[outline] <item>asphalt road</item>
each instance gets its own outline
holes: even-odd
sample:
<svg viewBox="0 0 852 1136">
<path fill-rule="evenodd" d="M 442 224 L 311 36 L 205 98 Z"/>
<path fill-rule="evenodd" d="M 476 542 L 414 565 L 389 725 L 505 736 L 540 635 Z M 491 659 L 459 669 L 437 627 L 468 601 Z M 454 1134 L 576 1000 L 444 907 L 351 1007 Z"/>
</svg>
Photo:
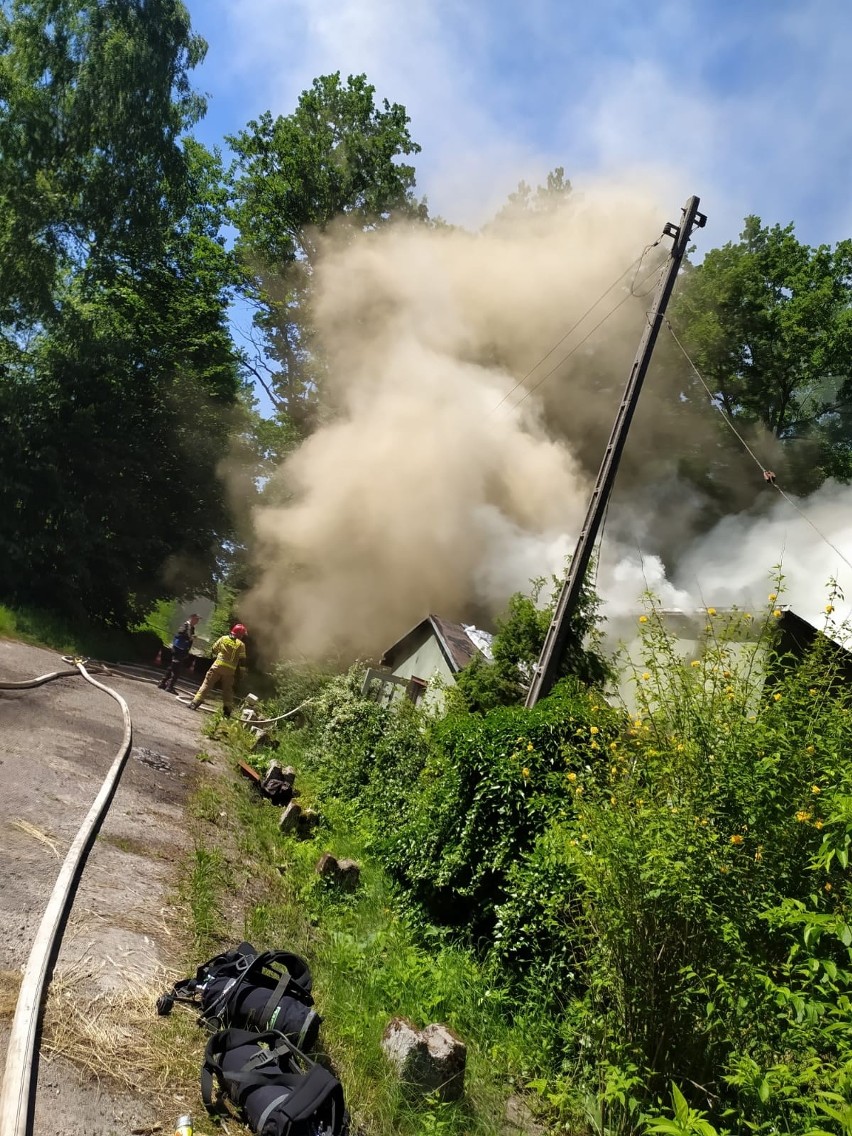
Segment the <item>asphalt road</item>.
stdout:
<svg viewBox="0 0 852 1136">
<path fill-rule="evenodd" d="M 176 866 L 188 844 L 184 812 L 186 798 L 202 772 L 196 753 L 214 748 L 199 734 L 200 717 L 156 687 L 155 680 L 97 676 L 127 699 L 134 727 L 133 751 L 83 874 L 55 972 L 80 984 L 81 996 L 93 999 L 130 979 L 149 982 L 170 962 Z M 28 954 L 63 857 L 96 795 L 121 741 L 123 726 L 117 703 L 80 678 L 65 678 L 30 691 L 0 692 L 0 982 L 10 992 Z M 116 1095 L 81 1080 L 73 1067 L 58 1059 L 41 1061 L 36 1118 L 36 1136 L 106 1136 L 144 1126 L 152 1117 L 144 1093 Z M 11 641 L 0 639 L 0 680 L 32 678 L 64 666 L 54 653 Z M 9 1018 L 0 1021 L 0 1070 L 4 1067 Z"/>
</svg>

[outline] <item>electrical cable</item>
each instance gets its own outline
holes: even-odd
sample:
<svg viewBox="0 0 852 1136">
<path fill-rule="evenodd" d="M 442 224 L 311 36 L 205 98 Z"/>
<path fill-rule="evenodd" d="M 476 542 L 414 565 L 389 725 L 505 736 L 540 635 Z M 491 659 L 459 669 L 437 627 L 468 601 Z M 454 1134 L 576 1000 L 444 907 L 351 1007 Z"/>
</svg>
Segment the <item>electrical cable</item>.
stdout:
<svg viewBox="0 0 852 1136">
<path fill-rule="evenodd" d="M 533 393 L 553 374 L 612 316 L 630 299 L 638 294 L 634 292 L 627 291 L 620 301 L 595 324 L 582 339 L 577 342 L 556 364 L 531 387 L 525 393 L 517 402 L 512 405 L 511 409 L 517 409 L 529 395 Z M 655 275 L 659 275 L 660 270 L 655 270 L 645 278 L 646 281 Z"/>
<path fill-rule="evenodd" d="M 766 482 L 771 485 L 814 531 L 840 558 L 852 570 L 852 563 L 845 555 L 818 527 L 813 521 L 785 491 L 777 483 L 775 476 L 761 461 L 737 429 L 730 417 L 718 403 L 718 396 L 714 395 L 698 368 L 674 331 L 669 320 L 664 318 L 665 325 L 707 394 L 711 404 L 719 413 L 725 423 L 754 462 L 760 468 Z"/>
<path fill-rule="evenodd" d="M 646 246 L 643 251 L 609 286 L 584 312 L 569 328 L 562 336 L 526 373 L 501 399 L 493 409 L 491 413 L 496 412 L 531 376 L 583 322 L 587 317 L 617 286 L 630 271 L 635 268 L 637 275 L 644 258 L 649 250 L 659 243 L 659 239 L 654 244 Z M 631 293 L 635 278 L 634 274 L 634 280 L 631 286 Z"/>
</svg>

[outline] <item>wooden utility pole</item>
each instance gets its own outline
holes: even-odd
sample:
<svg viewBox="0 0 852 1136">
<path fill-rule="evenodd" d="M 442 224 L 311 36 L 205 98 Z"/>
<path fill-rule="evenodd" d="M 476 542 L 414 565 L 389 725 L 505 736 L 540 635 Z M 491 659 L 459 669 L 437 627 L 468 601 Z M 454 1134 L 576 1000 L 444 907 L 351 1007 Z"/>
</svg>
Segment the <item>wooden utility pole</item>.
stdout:
<svg viewBox="0 0 852 1136">
<path fill-rule="evenodd" d="M 547 695 L 555 684 L 570 631 L 570 622 L 577 606 L 594 546 L 611 493 L 637 402 L 674 284 L 692 232 L 706 224 L 706 216 L 698 212 L 699 198 L 693 195 L 685 205 L 680 226 L 666 223 L 662 235 L 673 237 L 673 244 L 666 267 L 655 294 L 645 330 L 636 354 L 590 501 L 586 517 L 533 678 L 526 701 L 527 708 L 533 707 L 539 699 Z"/>
</svg>

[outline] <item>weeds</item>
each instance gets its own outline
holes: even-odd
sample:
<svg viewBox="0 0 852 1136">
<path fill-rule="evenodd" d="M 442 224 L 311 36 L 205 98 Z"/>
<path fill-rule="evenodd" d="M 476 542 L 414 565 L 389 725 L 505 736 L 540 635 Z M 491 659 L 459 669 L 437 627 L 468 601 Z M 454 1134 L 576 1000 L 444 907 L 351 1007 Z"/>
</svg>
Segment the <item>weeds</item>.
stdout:
<svg viewBox="0 0 852 1136">
<path fill-rule="evenodd" d="M 222 889 L 228 886 L 230 873 L 228 863 L 220 850 L 208 847 L 196 840 L 183 890 L 184 896 L 191 913 L 193 939 L 197 956 L 202 958 L 217 952 L 215 948 L 227 935 L 221 902 Z"/>
</svg>

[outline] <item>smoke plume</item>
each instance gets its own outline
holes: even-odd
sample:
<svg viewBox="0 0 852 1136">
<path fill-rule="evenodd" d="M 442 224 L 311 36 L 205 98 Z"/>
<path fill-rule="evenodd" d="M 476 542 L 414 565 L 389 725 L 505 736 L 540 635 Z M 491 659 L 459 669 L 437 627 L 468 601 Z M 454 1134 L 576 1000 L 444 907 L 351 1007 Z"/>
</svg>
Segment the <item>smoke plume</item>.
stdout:
<svg viewBox="0 0 852 1136">
<path fill-rule="evenodd" d="M 285 505 L 260 505 L 253 518 L 259 579 L 246 608 L 258 634 L 284 656 L 371 655 L 381 651 L 431 611 L 454 620 L 487 619 L 532 578 L 560 571 L 573 546 L 656 280 L 654 253 L 628 274 L 519 389 L 515 385 L 659 234 L 670 210 L 649 189 L 600 185 L 548 212 L 510 215 L 476 235 L 453 229 L 400 226 L 358 236 L 328 237 L 315 274 L 314 323 L 327 366 L 324 422 L 275 473 L 274 497 Z M 757 522 L 726 520 L 718 533 L 702 537 L 692 553 L 685 548 L 709 522 L 695 523 L 703 504 L 677 480 L 685 441 L 676 380 L 665 381 L 665 356 L 650 377 L 624 461 L 598 582 L 613 611 L 629 610 L 646 585 L 658 590 L 669 607 L 693 605 L 704 588 L 716 603 L 761 579 L 775 560 L 775 512 Z M 692 449 L 699 455 L 716 435 L 707 415 L 689 408 Z M 682 555 L 681 570 L 670 583 L 659 555 L 673 546 Z M 536 385 L 573 347 L 575 353 L 536 389 Z M 580 341 L 608 311 L 616 312 L 581 345 Z M 813 579 L 817 560 L 803 560 Z"/>
</svg>

